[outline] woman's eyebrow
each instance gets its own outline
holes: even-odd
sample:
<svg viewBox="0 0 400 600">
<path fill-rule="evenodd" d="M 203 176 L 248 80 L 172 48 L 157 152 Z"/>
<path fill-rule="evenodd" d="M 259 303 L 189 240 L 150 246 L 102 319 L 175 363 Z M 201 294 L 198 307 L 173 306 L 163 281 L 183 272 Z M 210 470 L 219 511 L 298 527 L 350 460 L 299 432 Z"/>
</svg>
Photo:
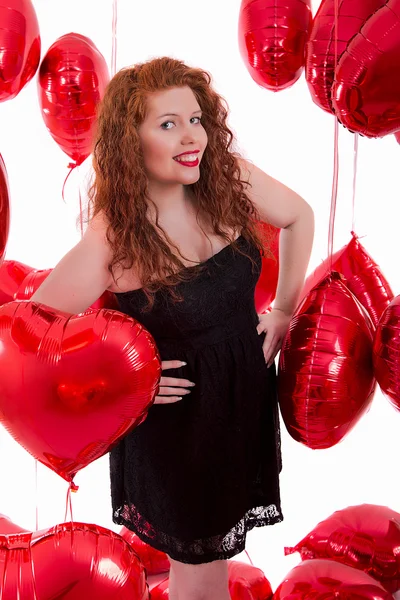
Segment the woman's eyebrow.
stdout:
<svg viewBox="0 0 400 600">
<path fill-rule="evenodd" d="M 166 117 L 167 116 L 173 116 L 177 117 L 181 116 L 175 113 L 167 113 L 162 115 L 161 115 L 157 117 L 157 119 Z M 191 114 L 195 114 L 201 112 L 203 110 L 199 109 L 195 111 Z"/>
</svg>

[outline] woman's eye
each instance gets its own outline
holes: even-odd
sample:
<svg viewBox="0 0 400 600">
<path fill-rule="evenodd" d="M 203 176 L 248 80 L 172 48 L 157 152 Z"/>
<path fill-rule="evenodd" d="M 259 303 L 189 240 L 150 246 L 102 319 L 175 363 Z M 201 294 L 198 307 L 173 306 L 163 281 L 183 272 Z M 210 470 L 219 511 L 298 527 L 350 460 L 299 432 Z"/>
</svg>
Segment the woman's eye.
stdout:
<svg viewBox="0 0 400 600">
<path fill-rule="evenodd" d="M 165 127 L 168 125 L 172 123 L 173 125 L 173 122 L 171 121 L 166 122 L 162 123 L 161 127 L 164 129 L 170 129 L 170 127 Z"/>
<path fill-rule="evenodd" d="M 201 117 L 193 117 L 193 119 L 197 119 L 200 124 L 201 121 Z"/>
</svg>

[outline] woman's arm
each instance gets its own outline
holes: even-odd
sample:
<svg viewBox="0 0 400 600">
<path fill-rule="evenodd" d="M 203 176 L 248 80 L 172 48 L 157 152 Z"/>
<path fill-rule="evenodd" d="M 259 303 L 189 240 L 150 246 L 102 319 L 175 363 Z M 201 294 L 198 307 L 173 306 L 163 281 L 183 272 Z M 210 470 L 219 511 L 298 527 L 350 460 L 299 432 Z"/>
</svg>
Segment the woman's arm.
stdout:
<svg viewBox="0 0 400 600">
<path fill-rule="evenodd" d="M 76 314 L 83 312 L 95 302 L 112 283 L 112 277 L 107 267 L 111 259 L 111 250 L 105 236 L 106 225 L 102 217 L 98 216 L 91 221 L 81 241 L 68 252 L 55 267 L 50 274 L 33 295 L 31 300 L 65 312 Z"/>
<path fill-rule="evenodd" d="M 246 192 L 258 211 L 261 219 L 281 229 L 279 251 L 279 276 L 276 296 L 274 306 L 283 311 L 286 315 L 291 316 L 296 308 L 302 290 L 312 248 L 314 232 L 314 213 L 309 204 L 295 192 L 244 159 L 240 159 L 239 162 L 243 180 L 247 182 Z"/>
</svg>

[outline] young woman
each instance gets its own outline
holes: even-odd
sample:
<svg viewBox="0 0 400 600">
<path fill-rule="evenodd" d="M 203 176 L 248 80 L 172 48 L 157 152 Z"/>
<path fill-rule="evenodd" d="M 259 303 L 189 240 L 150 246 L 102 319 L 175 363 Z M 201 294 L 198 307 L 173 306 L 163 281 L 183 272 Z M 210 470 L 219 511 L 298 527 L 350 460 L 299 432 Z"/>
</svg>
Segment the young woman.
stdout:
<svg viewBox="0 0 400 600">
<path fill-rule="evenodd" d="M 245 548 L 246 532 L 256 526 L 272 525 L 282 520 L 279 489 L 280 449 L 274 361 L 300 295 L 312 246 L 314 213 L 301 197 L 242 158 L 232 149 L 233 137 L 227 125 L 227 110 L 222 98 L 212 89 L 210 74 L 165 56 L 121 70 L 110 83 L 99 110 L 97 135 L 93 156 L 95 177 L 90 192 L 90 223 L 83 238 L 60 262 L 31 299 L 70 313 L 81 313 L 107 289 L 117 294 L 120 310 L 141 322 L 152 333 L 161 355 L 163 371 L 159 391 L 145 421 L 127 436 L 111 451 L 111 488 L 114 522 L 125 525 L 151 546 L 166 552 L 171 560 L 169 596 L 171 600 L 229 600 L 226 560 Z M 254 291 L 260 272 L 263 243 L 258 234 L 257 221 L 269 222 L 280 229 L 280 273 L 274 310 L 258 317 L 254 305 Z"/>
</svg>

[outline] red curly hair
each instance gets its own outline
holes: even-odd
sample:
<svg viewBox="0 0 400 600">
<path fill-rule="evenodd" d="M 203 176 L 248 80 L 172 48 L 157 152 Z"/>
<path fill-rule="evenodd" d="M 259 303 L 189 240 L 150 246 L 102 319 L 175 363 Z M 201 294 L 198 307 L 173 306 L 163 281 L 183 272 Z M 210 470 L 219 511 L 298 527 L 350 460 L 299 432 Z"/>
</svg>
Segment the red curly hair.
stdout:
<svg viewBox="0 0 400 600">
<path fill-rule="evenodd" d="M 88 191 L 89 199 L 88 211 L 89 219 L 101 212 L 106 216 L 108 224 L 107 239 L 112 249 L 113 258 L 108 268 L 114 279 L 114 266 L 120 265 L 127 269 L 134 268 L 139 277 L 148 300 L 148 309 L 152 307 L 156 290 L 165 287 L 178 302 L 181 298 L 173 286 L 196 275 L 201 266 L 187 268 L 172 250 L 171 245 L 179 251 L 163 230 L 149 221 L 147 214 L 147 179 L 140 140 L 137 129 L 146 117 L 147 94 L 173 87 L 190 86 L 203 113 L 202 124 L 208 136 L 208 143 L 202 158 L 200 179 L 190 186 L 198 212 L 208 215 L 215 234 L 231 243 L 227 230 L 239 228 L 243 237 L 253 241 L 263 254 L 269 251 L 265 233 L 258 228 L 259 215 L 245 192 L 246 183 L 240 179 L 239 154 L 231 149 L 235 138 L 227 125 L 228 108 L 224 99 L 211 88 L 212 77 L 206 71 L 188 66 L 181 61 L 167 57 L 161 57 L 120 70 L 110 82 L 98 110 L 97 132 L 95 137 L 93 155 L 94 179 Z M 243 253 L 233 242 L 232 247 Z"/>
</svg>

